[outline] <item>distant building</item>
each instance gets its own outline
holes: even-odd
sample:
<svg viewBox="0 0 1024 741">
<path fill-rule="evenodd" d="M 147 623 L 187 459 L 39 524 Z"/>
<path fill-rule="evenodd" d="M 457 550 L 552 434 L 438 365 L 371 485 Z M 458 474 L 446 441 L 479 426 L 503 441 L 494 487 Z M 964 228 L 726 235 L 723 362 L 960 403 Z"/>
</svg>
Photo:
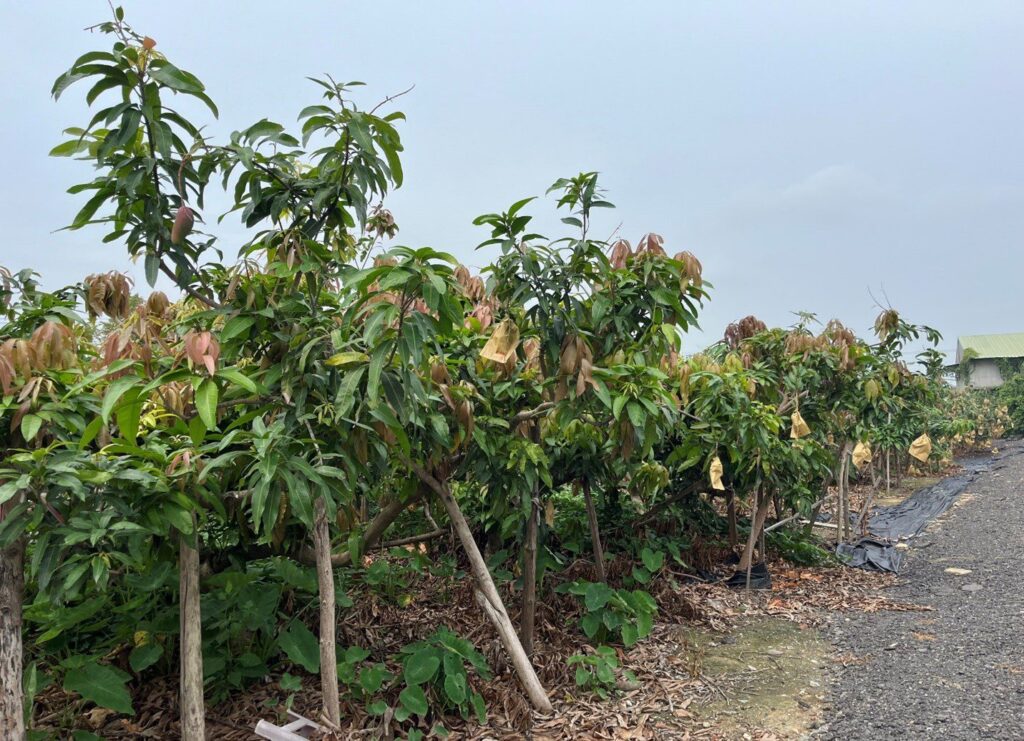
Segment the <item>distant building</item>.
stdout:
<svg viewBox="0 0 1024 741">
<path fill-rule="evenodd" d="M 1020 361 L 1024 356 L 1024 332 L 1017 333 L 965 336 L 958 337 L 956 360 L 957 366 L 960 370 L 957 375 L 957 386 L 967 385 L 982 388 L 992 388 L 1000 386 L 1004 381 L 999 368 L 998 360 L 1013 360 Z"/>
</svg>

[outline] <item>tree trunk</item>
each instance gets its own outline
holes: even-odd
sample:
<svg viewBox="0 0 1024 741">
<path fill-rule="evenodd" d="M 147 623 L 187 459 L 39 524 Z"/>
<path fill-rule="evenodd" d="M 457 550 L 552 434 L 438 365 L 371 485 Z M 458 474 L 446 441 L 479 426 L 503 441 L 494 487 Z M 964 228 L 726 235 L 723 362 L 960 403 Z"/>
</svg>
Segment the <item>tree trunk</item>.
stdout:
<svg viewBox="0 0 1024 741">
<path fill-rule="evenodd" d="M 396 499 L 383 507 L 368 525 L 363 535 L 360 550 L 365 553 L 376 544 L 390 526 L 405 509 L 420 499 L 420 492 L 403 501 Z M 317 561 L 316 551 L 305 547 L 298 552 L 297 559 L 306 565 L 315 566 Z M 351 553 L 346 549 L 343 553 L 331 555 L 331 564 L 335 567 L 347 566 L 351 560 Z"/>
<path fill-rule="evenodd" d="M 890 470 L 891 464 L 891 450 L 887 449 L 886 451 L 885 466 L 885 476 L 886 492 L 887 498 L 890 494 L 891 482 L 891 474 Z"/>
<path fill-rule="evenodd" d="M 729 543 L 731 548 L 735 549 L 738 545 L 737 513 L 736 508 L 736 496 L 734 491 L 730 490 L 727 495 L 727 508 L 728 530 Z"/>
<path fill-rule="evenodd" d="M 313 534 L 319 592 L 319 631 L 320 669 L 322 696 L 322 711 L 327 721 L 335 726 L 340 728 L 340 702 L 337 670 L 335 596 L 335 585 L 331 557 L 331 548 L 327 509 L 323 496 L 318 496 L 315 502 L 315 517 Z"/>
<path fill-rule="evenodd" d="M 532 656 L 535 627 L 537 584 L 537 567 L 538 537 L 540 513 L 540 502 L 536 486 L 531 501 L 530 515 L 526 525 L 526 530 L 523 549 L 523 568 L 522 572 L 523 584 L 520 631 L 520 637 L 523 648 L 527 656 Z"/>
<path fill-rule="evenodd" d="M 851 539 L 849 492 L 849 476 L 850 454 L 852 447 L 852 443 L 846 442 L 841 449 L 838 476 L 838 500 L 837 509 L 838 513 L 837 532 L 837 543 L 846 542 Z"/>
<path fill-rule="evenodd" d="M 600 582 L 607 582 L 603 549 L 601 541 L 599 526 L 596 510 L 591 493 L 589 478 L 582 478 L 582 488 L 585 501 L 592 542 L 593 553 L 595 562 L 596 579 Z"/>
<path fill-rule="evenodd" d="M 519 679 L 535 708 L 545 713 L 553 712 L 551 703 L 531 663 L 522 646 L 469 527 L 456 501 L 445 483 L 439 481 L 419 465 L 410 464 L 417 476 L 439 496 L 469 560 L 476 583 L 476 599 L 493 624 L 503 645 L 510 657 Z"/>
<path fill-rule="evenodd" d="M 24 539 L 20 538 L 10 546 L 0 551 L 0 738 L 20 741 L 25 738 L 23 683 L 22 613 L 24 576 Z M 4 509 L 0 505 L 0 516 Z"/>
<path fill-rule="evenodd" d="M 822 495 L 812 508 L 810 514 L 809 521 L 804 531 L 805 536 L 811 536 L 813 533 L 813 529 L 816 523 L 822 507 L 829 495 L 828 492 L 828 483 L 826 479 L 822 492 Z"/>
<path fill-rule="evenodd" d="M 205 737 L 205 713 L 203 692 L 204 682 L 202 650 L 202 633 L 199 576 L 200 567 L 199 552 L 192 542 L 198 543 L 198 534 L 194 531 L 191 536 L 181 536 L 179 548 L 180 652 L 180 715 L 181 735 L 182 741 L 203 741 Z M 193 514 L 193 528 L 197 528 L 196 519 Z"/>
<path fill-rule="evenodd" d="M 739 565 L 738 570 L 747 572 L 749 581 L 749 575 L 753 562 L 753 552 L 766 518 L 768 510 L 770 499 L 759 490 L 755 496 L 755 510 L 751 518 L 751 529 L 745 549 Z"/>
</svg>

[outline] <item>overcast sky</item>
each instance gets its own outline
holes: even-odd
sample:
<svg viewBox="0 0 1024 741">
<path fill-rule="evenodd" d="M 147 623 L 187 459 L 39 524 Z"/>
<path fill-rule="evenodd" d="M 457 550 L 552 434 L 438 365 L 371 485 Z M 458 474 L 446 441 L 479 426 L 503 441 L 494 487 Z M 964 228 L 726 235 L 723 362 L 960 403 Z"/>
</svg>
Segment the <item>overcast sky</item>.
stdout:
<svg viewBox="0 0 1024 741">
<path fill-rule="evenodd" d="M 664 235 L 669 253 L 688 248 L 700 258 L 715 289 L 688 351 L 718 337 L 727 323 L 752 312 L 770 324 L 789 324 L 792 310 L 808 310 L 867 330 L 884 296 L 910 320 L 938 326 L 950 351 L 957 335 L 1024 330 L 1024 118 L 1024 4 L 1017 2 L 595 2 L 367 2 L 295 0 L 291 2 L 125 1 L 127 20 L 176 64 L 199 75 L 222 112 L 207 130 L 218 139 L 263 117 L 289 124 L 319 93 L 303 77 L 325 73 L 369 83 L 359 100 L 367 104 L 416 84 L 396 105 L 409 116 L 403 125 L 406 183 L 388 202 L 401 228 L 398 243 L 449 250 L 479 268 L 489 256 L 472 248 L 487 235 L 470 222 L 581 170 L 598 170 L 617 211 L 601 214 L 596 233 L 620 232 L 635 243 L 648 230 Z M 110 15 L 101 1 L 7 2 L 0 8 L 0 105 L 5 164 L 0 190 L 6 214 L 0 264 L 37 269 L 51 287 L 103 269 L 128 269 L 143 282 L 119 245 L 102 245 L 100 228 L 58 233 L 82 203 L 64 189 L 92 176 L 83 163 L 46 157 L 65 126 L 85 124 L 84 88 L 71 88 L 57 104 L 48 95 L 51 81 L 85 50 L 109 47 L 109 39 L 82 30 Z M 551 203 L 533 207 L 542 232 L 558 237 Z M 219 232 L 232 250 L 240 232 L 232 226 Z"/>
</svg>

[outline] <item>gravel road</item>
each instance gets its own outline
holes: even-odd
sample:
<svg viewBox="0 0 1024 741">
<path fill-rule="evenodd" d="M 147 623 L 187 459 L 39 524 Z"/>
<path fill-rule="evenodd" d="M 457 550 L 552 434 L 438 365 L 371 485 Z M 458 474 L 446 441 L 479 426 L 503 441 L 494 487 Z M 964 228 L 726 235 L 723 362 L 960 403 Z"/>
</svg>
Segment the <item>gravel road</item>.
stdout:
<svg viewBox="0 0 1024 741">
<path fill-rule="evenodd" d="M 848 613 L 836 617 L 826 632 L 841 653 L 855 655 L 859 662 L 835 672 L 831 685 L 831 708 L 815 737 L 830 739 L 1024 739 L 1024 461 L 1024 454 L 1005 458 L 972 482 L 955 507 L 916 540 L 896 587 L 886 593 L 893 599 L 935 607 L 935 612 Z M 969 574 L 957 575 L 945 572 L 950 568 L 971 570 Z"/>
</svg>

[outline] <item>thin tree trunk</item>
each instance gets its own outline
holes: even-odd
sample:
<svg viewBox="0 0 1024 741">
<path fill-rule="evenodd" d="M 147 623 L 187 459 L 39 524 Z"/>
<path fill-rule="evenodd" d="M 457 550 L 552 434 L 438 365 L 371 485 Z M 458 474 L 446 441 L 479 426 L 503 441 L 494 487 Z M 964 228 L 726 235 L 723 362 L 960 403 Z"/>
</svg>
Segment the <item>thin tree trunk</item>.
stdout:
<svg viewBox="0 0 1024 741">
<path fill-rule="evenodd" d="M 891 482 L 890 468 L 891 458 L 891 450 L 887 449 L 886 451 L 885 470 L 885 474 L 886 492 L 887 498 L 890 494 Z"/>
<path fill-rule="evenodd" d="M 736 498 L 735 492 L 730 490 L 727 495 L 727 508 L 728 532 L 729 542 L 732 549 L 738 547 L 738 534 L 737 521 Z"/>
<path fill-rule="evenodd" d="M 589 479 L 583 477 L 582 482 L 582 488 L 585 501 L 592 542 L 593 553 L 595 562 L 596 577 L 599 582 L 607 582 L 603 551 L 596 509 L 593 501 Z"/>
<path fill-rule="evenodd" d="M 420 499 L 420 493 L 418 492 L 405 501 L 396 499 L 384 506 L 367 526 L 362 539 L 360 551 L 364 553 L 377 544 L 384 533 L 403 511 Z M 316 566 L 316 554 L 315 549 L 311 550 L 306 546 L 298 552 L 297 559 L 306 565 Z M 351 553 L 346 549 L 345 551 L 331 556 L 331 564 L 335 567 L 347 566 L 351 560 Z"/>
<path fill-rule="evenodd" d="M 434 490 L 441 500 L 469 560 L 476 584 L 476 599 L 493 624 L 504 647 L 508 653 L 521 683 L 535 708 L 545 713 L 553 712 L 551 703 L 520 641 L 468 525 L 455 499 L 445 483 L 439 481 L 418 464 L 410 463 L 411 467 L 420 479 Z"/>
<path fill-rule="evenodd" d="M 182 741 L 205 741 L 205 713 L 203 692 L 204 682 L 202 650 L 202 636 L 200 590 L 200 566 L 199 553 L 193 542 L 198 543 L 196 519 L 193 514 L 193 535 L 181 537 L 179 546 L 180 654 L 180 715 L 181 735 Z"/>
<path fill-rule="evenodd" d="M 828 498 L 828 482 L 827 479 L 823 487 L 822 495 L 812 508 L 810 514 L 809 521 L 804 531 L 805 536 L 809 536 L 813 533 L 813 529 L 824 503 Z"/>
<path fill-rule="evenodd" d="M 330 535 L 326 503 L 322 495 L 315 500 L 315 517 L 313 534 L 319 592 L 319 631 L 320 669 L 322 696 L 322 711 L 327 721 L 337 727 L 340 727 L 340 702 L 337 670 L 335 598 L 335 586 L 331 555 Z"/>
<path fill-rule="evenodd" d="M 752 514 L 751 521 L 751 529 L 744 552 L 738 567 L 739 571 L 745 571 L 749 574 L 753 561 L 753 552 L 768 512 L 769 498 L 759 490 L 755 496 L 755 510 Z"/>
<path fill-rule="evenodd" d="M 837 542 L 845 542 L 851 539 L 851 535 L 849 495 L 849 471 L 851 443 L 847 442 L 841 447 L 838 481 L 839 500 L 838 504 L 839 522 L 837 522 Z"/>
<path fill-rule="evenodd" d="M 875 495 L 875 491 L 871 490 L 865 500 L 859 516 L 859 524 L 860 536 L 865 537 L 868 533 L 869 513 L 871 509 Z"/>
<path fill-rule="evenodd" d="M 0 551 L 0 738 L 20 741 L 25 738 L 23 683 L 22 613 L 24 578 L 24 538 L 19 538 L 10 546 Z M 0 506 L 0 522 L 4 508 Z"/>
<path fill-rule="evenodd" d="M 891 482 L 890 473 L 891 451 L 891 447 L 887 447 L 886 450 L 885 471 L 886 491 L 887 498 L 890 494 L 890 488 Z M 891 412 L 888 415 L 888 423 L 891 424 L 892 417 Z"/>
<path fill-rule="evenodd" d="M 535 620 L 537 596 L 537 562 L 540 507 L 538 492 L 535 486 L 531 502 L 530 514 L 526 526 L 523 550 L 523 585 L 520 630 L 520 637 L 526 656 L 532 656 L 535 627 Z"/>
</svg>

